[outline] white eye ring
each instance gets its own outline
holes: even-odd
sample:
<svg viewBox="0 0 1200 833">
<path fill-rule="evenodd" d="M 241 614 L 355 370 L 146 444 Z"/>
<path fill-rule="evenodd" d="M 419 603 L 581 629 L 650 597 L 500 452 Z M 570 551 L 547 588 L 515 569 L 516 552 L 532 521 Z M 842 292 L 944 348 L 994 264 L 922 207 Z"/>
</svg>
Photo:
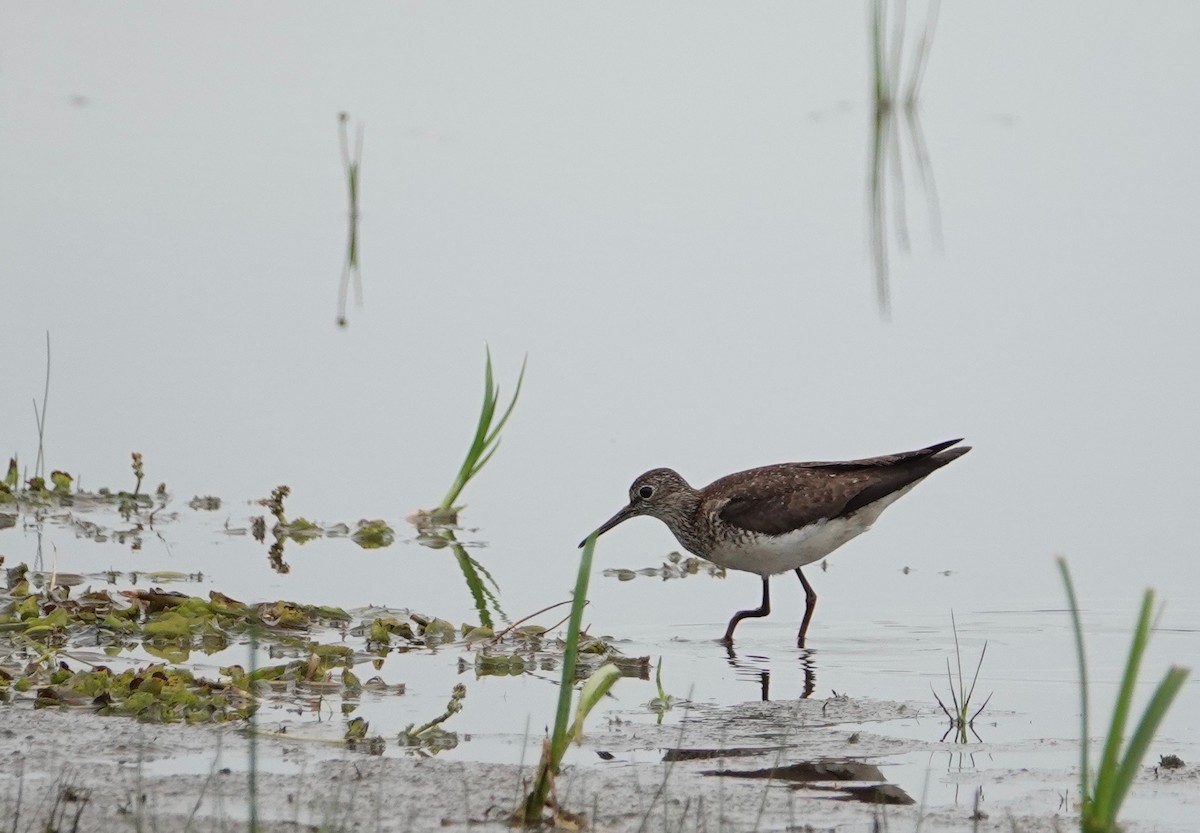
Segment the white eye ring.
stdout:
<svg viewBox="0 0 1200 833">
<path fill-rule="evenodd" d="M 647 485 L 643 485 L 638 491 L 638 495 L 643 499 L 648 499 L 654 495 L 654 487 Z"/>
</svg>

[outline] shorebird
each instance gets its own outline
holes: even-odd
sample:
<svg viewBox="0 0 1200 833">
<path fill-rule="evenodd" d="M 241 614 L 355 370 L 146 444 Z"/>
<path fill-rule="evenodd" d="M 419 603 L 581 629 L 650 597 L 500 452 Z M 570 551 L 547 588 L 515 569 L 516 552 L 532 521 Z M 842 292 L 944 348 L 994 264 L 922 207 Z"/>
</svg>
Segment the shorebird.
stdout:
<svg viewBox="0 0 1200 833">
<path fill-rule="evenodd" d="M 914 451 L 849 461 L 784 463 L 734 473 L 696 490 L 671 468 L 657 468 L 640 475 L 630 486 L 630 503 L 595 531 L 596 537 L 634 516 L 648 515 L 663 521 L 686 550 L 722 567 L 754 573 L 762 577 L 762 603 L 758 608 L 739 611 L 732 618 L 721 641 L 730 646 L 739 621 L 770 614 L 769 576 L 792 570 L 797 574 L 806 594 L 806 608 L 796 643 L 803 648 L 817 597 L 800 568 L 823 558 L 872 526 L 882 511 L 934 471 L 970 451 L 970 446 L 951 448 L 962 440 L 957 438 Z"/>
</svg>

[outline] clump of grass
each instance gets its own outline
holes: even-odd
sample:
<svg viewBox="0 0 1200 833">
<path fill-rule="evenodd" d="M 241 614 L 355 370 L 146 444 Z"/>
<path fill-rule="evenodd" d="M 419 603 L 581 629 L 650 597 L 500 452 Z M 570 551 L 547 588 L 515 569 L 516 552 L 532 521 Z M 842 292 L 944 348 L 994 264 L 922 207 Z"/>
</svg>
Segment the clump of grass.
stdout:
<svg viewBox="0 0 1200 833">
<path fill-rule="evenodd" d="M 969 690 L 965 687 L 962 670 L 961 652 L 958 637 L 955 618 L 952 610 L 951 614 L 956 653 L 958 685 L 956 691 L 948 657 L 946 661 L 947 667 L 947 674 L 953 710 L 947 707 L 930 685 L 935 698 L 950 722 L 950 728 L 942 738 L 943 742 L 952 731 L 955 735 L 955 742 L 962 743 L 969 742 L 967 735 L 968 729 L 981 741 L 973 726 L 973 722 L 990 702 L 992 695 L 990 693 L 981 706 L 971 715 L 970 710 L 970 701 L 973 696 L 978 677 L 987 649 L 987 644 L 985 640 Z"/>
<path fill-rule="evenodd" d="M 569 725 L 573 689 L 583 611 L 587 603 L 587 592 L 596 537 L 594 533 L 587 538 L 583 548 L 567 630 L 555 723 L 553 733 L 543 741 L 542 754 L 533 783 L 533 787 L 512 817 L 514 823 L 524 825 L 540 824 L 543 820 L 543 810 L 549 805 L 555 820 L 577 825 L 581 820 L 559 808 L 554 797 L 555 780 L 560 771 L 561 763 L 571 739 L 581 740 L 584 721 L 589 713 L 622 674 L 612 662 L 602 666 L 590 676 L 581 689 L 574 722 Z"/>
<path fill-rule="evenodd" d="M 1081 832 L 1086 833 L 1119 833 L 1117 817 L 1155 733 L 1189 674 L 1189 669 L 1173 665 L 1164 673 L 1129 742 L 1125 745 L 1126 724 L 1130 714 L 1139 667 L 1147 647 L 1155 594 L 1150 588 L 1145 591 L 1128 658 L 1098 769 L 1093 773 L 1090 767 L 1088 681 L 1082 628 L 1078 602 L 1065 558 L 1059 557 L 1058 564 L 1067 593 L 1079 662 L 1082 721 L 1080 787 L 1081 800 Z"/>
<path fill-rule="evenodd" d="M 523 382 L 527 359 L 523 363 L 512 397 L 507 407 L 497 419 L 497 410 L 500 400 L 500 386 L 495 382 L 489 348 L 486 352 L 484 397 L 475 432 L 464 460 L 450 488 L 441 502 L 434 510 L 421 510 L 407 519 L 419 528 L 453 525 L 457 523 L 457 515 L 462 507 L 455 504 L 464 488 L 482 469 L 493 456 L 499 445 L 501 431 L 508 420 L 518 400 Z"/>
</svg>

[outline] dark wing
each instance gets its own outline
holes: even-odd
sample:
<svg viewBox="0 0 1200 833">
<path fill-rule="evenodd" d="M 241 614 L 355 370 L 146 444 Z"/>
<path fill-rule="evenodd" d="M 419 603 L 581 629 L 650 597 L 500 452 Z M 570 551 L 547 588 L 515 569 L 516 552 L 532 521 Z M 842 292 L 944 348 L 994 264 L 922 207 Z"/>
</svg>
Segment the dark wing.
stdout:
<svg viewBox="0 0 1200 833">
<path fill-rule="evenodd" d="M 962 442 L 962 438 L 942 442 L 917 450 L 855 460 L 838 462 L 813 462 L 786 464 L 797 466 L 817 468 L 834 468 L 841 469 L 864 468 L 876 468 L 893 466 L 910 461 L 922 460 L 931 457 L 948 448 Z M 968 447 L 958 450 L 945 463 L 969 450 Z"/>
<path fill-rule="evenodd" d="M 729 476 L 705 488 L 706 498 L 720 484 L 716 493 L 731 496 L 717 511 L 721 520 L 736 526 L 764 534 L 779 535 L 820 520 L 846 516 L 920 480 L 971 449 L 965 447 L 941 453 L 958 439 L 916 451 L 841 463 L 795 463 L 770 466 Z"/>
</svg>

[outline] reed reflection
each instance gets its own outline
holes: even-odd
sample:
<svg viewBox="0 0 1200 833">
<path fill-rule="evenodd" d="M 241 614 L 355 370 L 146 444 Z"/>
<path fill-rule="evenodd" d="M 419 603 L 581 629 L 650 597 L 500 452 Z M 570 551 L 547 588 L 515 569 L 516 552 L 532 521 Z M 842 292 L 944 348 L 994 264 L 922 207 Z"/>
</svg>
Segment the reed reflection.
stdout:
<svg viewBox="0 0 1200 833">
<path fill-rule="evenodd" d="M 874 271 L 878 307 L 882 318 L 890 319 L 889 255 L 891 246 L 888 222 L 889 190 L 896 249 L 905 254 L 911 251 L 907 206 L 908 197 L 904 170 L 906 149 L 917 172 L 917 183 L 925 201 L 931 242 L 935 249 L 941 249 L 942 239 L 939 202 L 928 149 L 921 126 L 918 105 L 920 89 L 928 59 L 939 10 L 939 0 L 929 0 L 925 22 L 906 73 L 903 66 L 904 45 L 907 23 L 907 4 L 902 1 L 872 0 L 870 16 L 874 114 L 871 123 L 870 158 L 868 164 L 869 247 Z"/>
</svg>

